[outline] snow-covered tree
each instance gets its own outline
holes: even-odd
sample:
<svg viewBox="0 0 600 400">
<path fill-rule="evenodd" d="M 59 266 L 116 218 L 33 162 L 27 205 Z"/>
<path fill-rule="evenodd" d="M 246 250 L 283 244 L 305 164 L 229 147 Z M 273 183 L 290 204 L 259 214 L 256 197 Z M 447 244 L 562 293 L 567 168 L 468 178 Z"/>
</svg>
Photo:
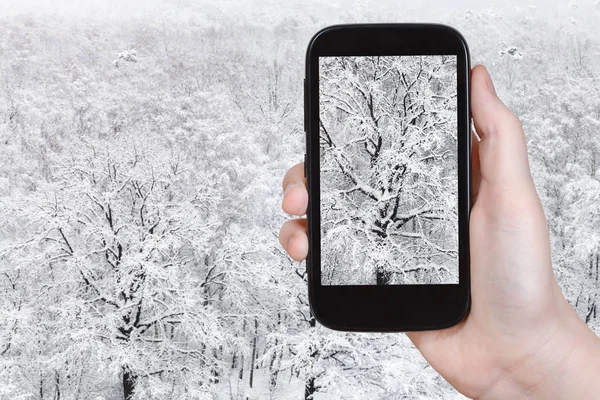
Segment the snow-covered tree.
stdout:
<svg viewBox="0 0 600 400">
<path fill-rule="evenodd" d="M 321 186 L 322 284 L 376 284 L 447 283 L 458 282 L 457 149 L 457 85 L 455 56 L 429 56 L 375 57 L 325 57 L 320 59 L 320 110 Z"/>
<path fill-rule="evenodd" d="M 546 9 L 470 11 L 458 8 L 437 14 L 417 3 L 399 8 L 387 1 L 285 2 L 267 4 L 236 0 L 211 4 L 183 2 L 144 3 L 144 14 L 133 4 L 98 3 L 89 15 L 70 5 L 68 16 L 60 13 L 60 1 L 49 15 L 36 4 L 35 15 L 3 9 L 0 37 L 0 303 L 0 399 L 123 399 L 125 388 L 136 399 L 387 399 L 445 399 L 462 398 L 431 369 L 404 335 L 336 333 L 323 328 L 311 317 L 306 297 L 305 264 L 290 261 L 278 244 L 277 233 L 286 216 L 281 211 L 281 179 L 287 168 L 303 159 L 302 80 L 306 45 L 315 31 L 331 23 L 434 19 L 456 26 L 468 39 L 473 63 L 484 62 L 490 69 L 499 94 L 523 120 L 535 181 L 544 205 L 552 235 L 553 264 L 562 289 L 585 321 L 599 333 L 597 264 L 598 132 L 598 8 L 582 6 L 564 11 L 559 19 L 539 17 Z M 403 126 L 415 133 L 423 121 L 402 118 L 380 119 L 377 132 L 364 102 L 355 106 L 364 120 L 362 130 L 330 131 L 337 147 L 361 138 L 384 141 Z M 361 87 L 372 91 L 375 116 L 384 111 L 391 83 L 365 81 Z M 367 148 L 356 144 L 351 149 L 369 166 Z M 400 154 L 379 152 L 378 160 L 399 163 Z M 397 231 L 417 233 L 426 227 L 407 223 Z M 439 164 L 410 164 L 418 172 Z M 337 164 L 332 162 L 332 179 L 342 178 Z M 405 215 L 420 209 L 406 201 Z M 27 1 L 14 5 L 25 12 Z M 332 109 L 335 118 L 345 115 Z"/>
</svg>

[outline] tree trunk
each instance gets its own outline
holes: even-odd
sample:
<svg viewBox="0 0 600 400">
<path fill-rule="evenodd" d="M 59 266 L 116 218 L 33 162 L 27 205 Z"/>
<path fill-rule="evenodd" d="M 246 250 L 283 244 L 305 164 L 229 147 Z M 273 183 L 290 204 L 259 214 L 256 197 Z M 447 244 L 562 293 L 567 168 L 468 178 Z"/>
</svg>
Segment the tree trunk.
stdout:
<svg viewBox="0 0 600 400">
<path fill-rule="evenodd" d="M 316 391 L 315 382 L 315 377 L 311 377 L 309 378 L 308 378 L 305 384 L 305 390 L 304 399 L 307 400 L 313 400 L 313 395 Z M 309 323 L 311 329 L 316 327 L 316 321 L 311 311 L 310 317 L 311 315 Z M 311 357 L 315 357 L 312 354 Z"/>
<path fill-rule="evenodd" d="M 243 379 L 244 371 L 244 355 L 243 351 L 240 355 L 240 364 L 239 379 L 241 380 Z M 246 321 L 244 318 L 244 321 L 242 329 L 242 335 L 244 335 L 245 337 L 246 327 Z"/>
<path fill-rule="evenodd" d="M 259 320 L 255 319 L 255 333 L 253 341 L 253 345 L 250 366 L 250 370 L 249 387 L 252 388 L 253 386 L 253 379 L 255 362 L 257 350 L 257 339 L 258 321 Z"/>
<path fill-rule="evenodd" d="M 250 363 L 250 370 L 249 383 L 249 387 L 252 388 L 253 386 L 254 365 L 254 361 L 256 353 L 256 341 L 257 343 L 256 337 L 254 337 L 253 342 L 253 346 L 251 358 Z"/>
<path fill-rule="evenodd" d="M 385 272 L 382 268 L 378 268 L 376 272 L 376 284 L 379 285 L 388 285 L 390 280 L 390 273 L 386 271 Z"/>
<path fill-rule="evenodd" d="M 244 369 L 244 360 L 243 353 L 240 358 L 240 365 L 239 376 L 238 376 L 241 381 L 243 379 Z"/>
<path fill-rule="evenodd" d="M 278 343 L 278 339 L 276 336 L 274 345 L 275 349 L 273 353 L 269 364 L 270 380 L 270 385 L 269 383 L 270 391 L 273 392 L 277 384 L 277 379 L 279 370 L 278 365 L 275 365 L 275 363 L 278 358 L 278 353 L 277 349 Z M 277 326 L 279 327 L 281 323 L 281 314 L 282 313 L 278 312 L 278 321 Z"/>
<path fill-rule="evenodd" d="M 309 378 L 305 386 L 305 394 L 304 399 L 307 400 L 313 400 L 313 395 L 316 391 L 315 384 L 315 379 L 316 378 L 313 377 Z"/>
<path fill-rule="evenodd" d="M 277 382 L 279 373 L 279 368 L 281 361 L 281 352 L 274 352 L 274 353 L 270 363 L 270 391 L 273 392 L 277 386 Z"/>
<path fill-rule="evenodd" d="M 213 378 L 213 383 L 218 384 L 220 380 L 219 377 L 219 370 L 217 369 L 216 360 L 218 360 L 221 358 L 219 353 L 218 353 L 217 349 L 213 349 L 213 360 L 211 370 L 211 374 Z"/>
<path fill-rule="evenodd" d="M 58 370 L 55 370 L 55 400 L 60 400 L 61 396 L 60 387 L 60 376 Z"/>
<path fill-rule="evenodd" d="M 135 387 L 135 380 L 133 374 L 129 371 L 127 367 L 123 367 L 122 371 L 122 380 L 124 400 L 129 400 L 133 399 L 133 394 Z"/>
<path fill-rule="evenodd" d="M 389 224 L 389 220 L 385 222 L 378 221 L 374 222 L 378 229 L 376 233 L 377 234 L 376 239 L 378 245 L 382 247 L 386 246 L 387 236 L 387 228 Z M 391 272 L 385 270 L 385 265 L 378 265 L 375 270 L 376 280 L 376 285 L 388 285 L 391 280 Z M 387 213 L 387 209 L 381 209 L 380 212 L 380 216 L 383 218 Z"/>
</svg>

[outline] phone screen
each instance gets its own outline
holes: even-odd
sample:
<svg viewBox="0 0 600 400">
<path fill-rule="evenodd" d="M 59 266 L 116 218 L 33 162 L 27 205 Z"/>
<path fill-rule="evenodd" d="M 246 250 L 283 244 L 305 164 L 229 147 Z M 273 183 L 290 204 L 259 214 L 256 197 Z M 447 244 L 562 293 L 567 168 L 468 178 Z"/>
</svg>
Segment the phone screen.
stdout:
<svg viewBox="0 0 600 400">
<path fill-rule="evenodd" d="M 349 56 L 319 57 L 319 132 L 320 168 L 321 284 L 325 286 L 340 285 L 388 285 L 459 284 L 458 233 L 457 57 L 453 55 Z"/>
</svg>

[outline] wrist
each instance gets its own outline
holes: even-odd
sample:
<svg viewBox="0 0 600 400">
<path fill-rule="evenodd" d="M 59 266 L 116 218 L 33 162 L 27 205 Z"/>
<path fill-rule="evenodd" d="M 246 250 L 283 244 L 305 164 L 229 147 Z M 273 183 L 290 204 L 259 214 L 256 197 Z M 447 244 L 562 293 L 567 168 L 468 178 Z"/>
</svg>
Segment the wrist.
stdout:
<svg viewBox="0 0 600 400">
<path fill-rule="evenodd" d="M 563 311 L 553 326 L 548 327 L 551 331 L 547 339 L 528 355 L 524 356 L 519 362 L 506 368 L 495 383 L 478 400 L 515 399 L 579 399 L 600 398 L 600 382 L 598 378 L 600 374 L 600 340 L 586 325 L 567 302 L 563 300 L 560 307 Z"/>
</svg>

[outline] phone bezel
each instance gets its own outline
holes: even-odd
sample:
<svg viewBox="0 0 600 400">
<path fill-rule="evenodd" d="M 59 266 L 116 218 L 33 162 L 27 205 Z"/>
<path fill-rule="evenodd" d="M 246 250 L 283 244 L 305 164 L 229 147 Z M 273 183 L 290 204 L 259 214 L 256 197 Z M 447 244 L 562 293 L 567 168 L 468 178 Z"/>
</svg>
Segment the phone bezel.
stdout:
<svg viewBox="0 0 600 400">
<path fill-rule="evenodd" d="M 309 250 L 306 262 L 308 275 L 309 301 L 312 313 L 321 324 L 331 329 L 349 331 L 415 331 L 447 328 L 458 323 L 467 315 L 470 305 L 470 264 L 469 239 L 471 143 L 469 98 L 470 76 L 470 62 L 469 51 L 465 40 L 459 32 L 448 26 L 437 24 L 356 24 L 330 26 L 321 30 L 311 39 L 306 54 L 305 109 L 306 150 L 305 171 L 309 196 L 307 219 Z M 457 55 L 458 162 L 459 266 L 459 284 L 366 286 L 321 286 L 319 135 L 318 123 L 319 117 L 319 56 L 364 56 L 369 55 Z"/>
</svg>

